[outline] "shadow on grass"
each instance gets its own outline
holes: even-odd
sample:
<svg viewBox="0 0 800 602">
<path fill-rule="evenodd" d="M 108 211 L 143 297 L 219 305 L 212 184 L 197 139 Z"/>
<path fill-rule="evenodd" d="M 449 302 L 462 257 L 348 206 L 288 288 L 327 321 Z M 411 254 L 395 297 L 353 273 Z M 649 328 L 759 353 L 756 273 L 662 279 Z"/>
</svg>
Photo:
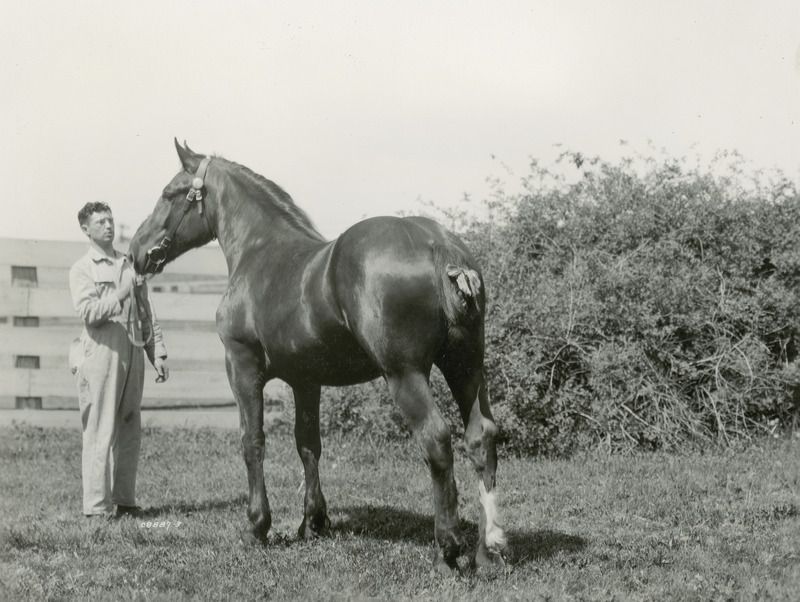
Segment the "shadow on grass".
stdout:
<svg viewBox="0 0 800 602">
<path fill-rule="evenodd" d="M 419 514 L 386 506 L 365 505 L 332 508 L 332 531 L 391 541 L 405 541 L 423 546 L 432 544 L 434 540 L 434 522 L 432 516 Z M 508 534 L 509 540 L 510 559 L 513 564 L 520 565 L 545 560 L 563 552 L 569 554 L 578 553 L 585 549 L 587 542 L 583 537 L 547 530 L 510 530 Z M 477 534 L 478 526 L 474 522 L 462 520 L 461 527 L 465 538 L 467 549 L 473 549 L 477 544 Z"/>
<path fill-rule="evenodd" d="M 421 546 L 433 545 L 434 539 L 434 523 L 432 515 L 424 515 L 388 506 L 359 505 L 330 508 L 332 532 L 387 541 L 405 541 Z M 587 542 L 583 537 L 548 530 L 509 530 L 509 560 L 517 566 L 548 559 L 560 553 L 575 554 L 585 549 Z M 239 510 L 246 508 L 248 498 L 245 494 L 225 500 L 210 500 L 193 503 L 181 502 L 143 509 L 142 518 L 155 518 L 170 513 L 189 515 L 196 512 Z M 461 519 L 461 526 L 466 545 L 465 550 L 473 550 L 477 544 L 477 523 Z"/>
<path fill-rule="evenodd" d="M 215 511 L 224 510 L 240 510 L 247 507 L 248 497 L 245 493 L 233 498 L 225 500 L 208 500 L 194 503 L 186 502 L 179 502 L 157 506 L 144 508 L 139 516 L 142 518 L 154 518 L 163 516 L 170 513 L 175 513 L 183 515 L 190 515 L 197 512 Z"/>
</svg>

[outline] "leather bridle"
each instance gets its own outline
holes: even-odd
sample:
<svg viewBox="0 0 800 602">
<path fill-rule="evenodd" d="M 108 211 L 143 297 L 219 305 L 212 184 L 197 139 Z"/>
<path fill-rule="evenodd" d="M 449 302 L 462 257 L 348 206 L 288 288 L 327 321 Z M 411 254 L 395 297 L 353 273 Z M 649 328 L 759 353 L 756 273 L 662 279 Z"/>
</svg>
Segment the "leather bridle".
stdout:
<svg viewBox="0 0 800 602">
<path fill-rule="evenodd" d="M 147 251 L 144 273 L 159 273 L 166 262 L 168 248 L 177 229 L 185 216 L 196 201 L 199 213 L 203 217 L 212 238 L 216 238 L 215 232 L 203 207 L 203 190 L 205 186 L 204 181 L 210 158 L 204 157 L 201 161 L 196 172 L 190 189 L 186 197 L 182 211 L 179 217 L 170 228 L 159 244 Z"/>
</svg>

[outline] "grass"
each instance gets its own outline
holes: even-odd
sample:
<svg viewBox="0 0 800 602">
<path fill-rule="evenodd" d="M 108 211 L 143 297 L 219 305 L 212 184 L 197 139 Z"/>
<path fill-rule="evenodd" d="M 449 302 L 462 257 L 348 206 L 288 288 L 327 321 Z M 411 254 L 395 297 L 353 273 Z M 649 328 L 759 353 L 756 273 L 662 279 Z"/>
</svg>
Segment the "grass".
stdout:
<svg viewBox="0 0 800 602">
<path fill-rule="evenodd" d="M 493 575 L 476 574 L 465 565 L 461 576 L 444 579 L 430 575 L 433 547 L 430 483 L 419 453 L 411 443 L 379 444 L 350 437 L 327 438 L 321 472 L 335 534 L 330 539 L 308 542 L 296 540 L 302 504 L 302 468 L 288 434 L 269 436 L 265 470 L 273 515 L 273 528 L 268 547 L 242 548 L 236 540 L 245 523 L 246 479 L 236 433 L 217 430 L 145 430 L 140 467 L 139 502 L 147 511 L 146 519 L 86 520 L 80 513 L 80 434 L 77 430 L 13 427 L 0 430 L 0 599 L 187 600 L 222 599 L 337 600 L 392 599 L 446 600 L 794 600 L 800 590 L 800 437 L 773 440 L 741 450 L 681 455 L 658 454 L 623 457 L 588 455 L 568 461 L 505 458 L 500 466 L 502 514 L 510 535 L 509 571 Z M 456 472 L 461 494 L 461 514 L 471 546 L 476 538 L 477 506 L 476 482 L 462 452 L 458 454 Z"/>
</svg>

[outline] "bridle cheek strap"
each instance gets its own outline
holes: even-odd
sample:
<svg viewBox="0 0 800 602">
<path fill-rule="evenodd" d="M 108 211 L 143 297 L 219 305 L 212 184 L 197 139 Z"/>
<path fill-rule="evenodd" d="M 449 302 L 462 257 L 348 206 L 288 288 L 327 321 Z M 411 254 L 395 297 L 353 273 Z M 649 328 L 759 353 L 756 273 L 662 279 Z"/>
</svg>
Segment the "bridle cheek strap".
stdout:
<svg viewBox="0 0 800 602">
<path fill-rule="evenodd" d="M 210 158 L 204 157 L 201 161 L 196 172 L 190 189 L 186 197 L 182 212 L 159 244 L 150 249 L 146 255 L 147 260 L 144 270 L 146 274 L 153 267 L 153 273 L 157 273 L 166 261 L 167 250 L 177 229 L 185 216 L 191 208 L 193 203 L 197 201 L 198 213 L 203 216 L 207 227 L 213 238 L 217 238 L 215 232 L 209 221 L 207 214 L 203 209 L 203 197 L 204 181 Z"/>
<path fill-rule="evenodd" d="M 192 183 L 192 187 L 189 191 L 186 198 L 189 204 L 196 201 L 198 209 L 198 213 L 203 216 L 204 221 L 213 239 L 216 239 L 216 234 L 214 228 L 209 220 L 207 212 L 204 211 L 203 200 L 203 191 L 205 187 L 204 182 L 207 168 L 211 161 L 209 157 L 204 157 L 201 161 Z"/>
</svg>

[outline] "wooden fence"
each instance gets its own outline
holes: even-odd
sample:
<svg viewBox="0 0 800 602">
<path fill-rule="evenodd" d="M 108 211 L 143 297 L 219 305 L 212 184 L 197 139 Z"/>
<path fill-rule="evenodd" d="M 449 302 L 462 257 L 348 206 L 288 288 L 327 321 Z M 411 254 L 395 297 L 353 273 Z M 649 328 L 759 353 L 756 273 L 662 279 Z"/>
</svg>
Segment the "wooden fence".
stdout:
<svg viewBox="0 0 800 602">
<path fill-rule="evenodd" d="M 82 326 L 73 309 L 68 286 L 69 267 L 88 250 L 86 243 L 0 239 L 0 394 L 0 408 L 33 408 L 50 409 L 77 408 L 77 392 L 74 377 L 69 371 L 67 358 L 70 342 L 80 334 Z M 144 408 L 185 407 L 208 407 L 234 404 L 224 367 L 224 349 L 216 332 L 214 317 L 226 277 L 226 265 L 219 247 L 206 247 L 190 253 L 168 266 L 166 273 L 153 278 L 149 284 L 153 301 L 163 332 L 169 356 L 170 380 L 163 384 L 154 384 L 155 373 L 148 363 L 143 398 Z M 286 388 L 281 382 L 269 384 L 264 396 L 278 400 L 286 397 Z"/>
</svg>

